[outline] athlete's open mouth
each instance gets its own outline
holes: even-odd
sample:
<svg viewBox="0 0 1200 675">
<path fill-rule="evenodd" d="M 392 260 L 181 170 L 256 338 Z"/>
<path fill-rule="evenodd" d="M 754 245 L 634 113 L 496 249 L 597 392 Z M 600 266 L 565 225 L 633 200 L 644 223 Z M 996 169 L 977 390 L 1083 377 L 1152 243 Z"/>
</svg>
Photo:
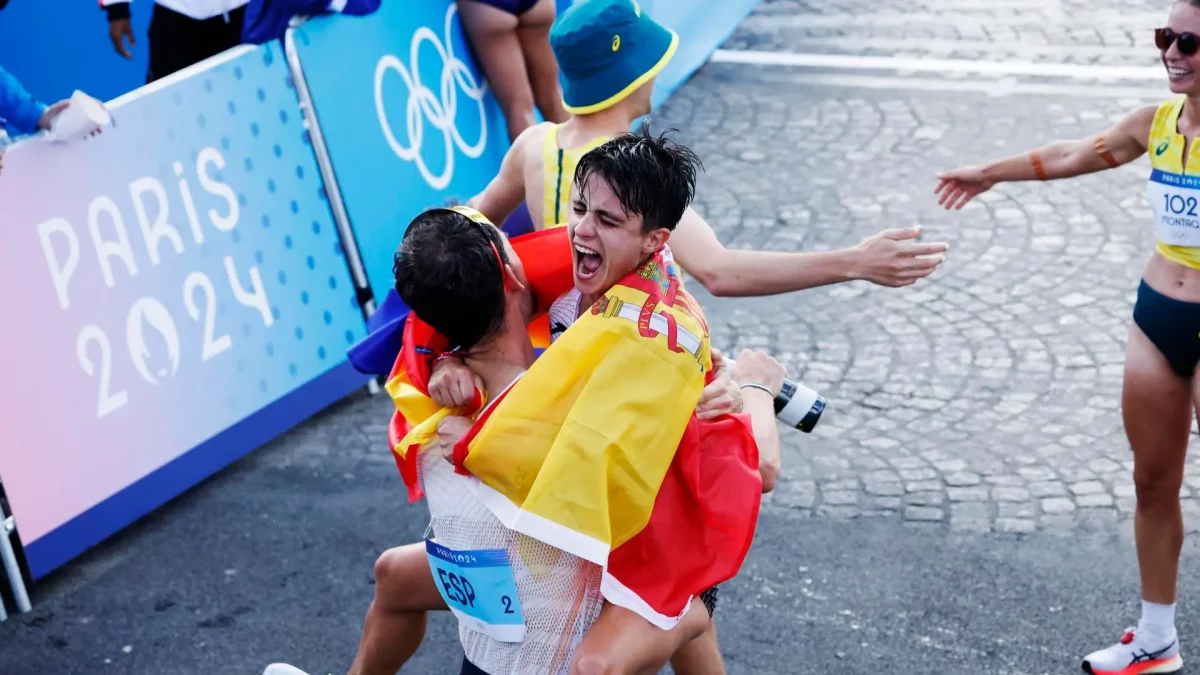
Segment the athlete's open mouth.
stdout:
<svg viewBox="0 0 1200 675">
<path fill-rule="evenodd" d="M 575 258 L 575 272 L 578 279 L 586 280 L 592 278 L 597 275 L 601 267 L 603 260 L 602 255 L 591 249 L 578 244 L 574 244 Z"/>
</svg>

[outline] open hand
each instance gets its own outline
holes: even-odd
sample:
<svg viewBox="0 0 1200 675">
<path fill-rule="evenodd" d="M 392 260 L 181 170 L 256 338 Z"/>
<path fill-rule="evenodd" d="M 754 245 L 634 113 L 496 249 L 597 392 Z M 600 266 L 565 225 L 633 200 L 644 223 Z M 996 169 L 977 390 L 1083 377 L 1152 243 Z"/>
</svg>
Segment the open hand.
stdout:
<svg viewBox="0 0 1200 675">
<path fill-rule="evenodd" d="M 128 49 L 124 46 L 124 40 L 127 39 L 130 47 L 136 46 L 136 41 L 130 19 L 117 19 L 109 22 L 110 39 L 116 52 L 120 55 L 127 59 L 132 59 L 132 55 Z"/>
<path fill-rule="evenodd" d="M 962 208 L 976 196 L 990 189 L 996 182 L 985 177 L 982 167 L 974 166 L 968 166 L 937 174 L 939 181 L 935 191 L 939 196 L 938 204 L 943 206 L 948 210 L 957 210 Z"/>
<path fill-rule="evenodd" d="M 857 259 L 854 276 L 882 286 L 899 287 L 908 286 L 929 275 L 945 260 L 944 252 L 949 248 L 945 242 L 928 243 L 918 241 L 921 229 L 917 226 L 909 228 L 893 228 L 882 231 L 865 240 L 853 249 Z"/>
</svg>

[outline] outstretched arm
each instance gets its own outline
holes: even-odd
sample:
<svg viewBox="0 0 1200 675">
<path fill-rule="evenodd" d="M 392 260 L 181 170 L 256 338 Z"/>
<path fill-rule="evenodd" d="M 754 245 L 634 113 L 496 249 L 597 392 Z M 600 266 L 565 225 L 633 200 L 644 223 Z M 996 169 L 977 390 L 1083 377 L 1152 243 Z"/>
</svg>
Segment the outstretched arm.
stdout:
<svg viewBox="0 0 1200 675">
<path fill-rule="evenodd" d="M 940 254 L 948 249 L 945 243 L 918 242 L 919 228 L 887 229 L 850 248 L 820 252 L 772 252 L 728 249 L 718 240 L 710 225 L 694 210 L 688 209 L 669 239 L 672 253 L 681 266 L 715 296 L 736 297 L 764 296 L 802 290 L 852 280 L 864 279 L 880 285 L 896 287 L 909 285 L 932 273 L 945 258 Z"/>
<path fill-rule="evenodd" d="M 1139 158 L 1145 151 L 1157 106 L 1146 106 L 1127 116 L 1108 130 L 1086 138 L 1055 142 L 1028 152 L 1003 159 L 981 166 L 968 166 L 938 174 L 939 182 L 934 192 L 939 195 L 938 203 L 948 209 L 960 209 L 973 198 L 1000 182 L 1066 179 L 1097 172 L 1122 165 Z"/>
</svg>

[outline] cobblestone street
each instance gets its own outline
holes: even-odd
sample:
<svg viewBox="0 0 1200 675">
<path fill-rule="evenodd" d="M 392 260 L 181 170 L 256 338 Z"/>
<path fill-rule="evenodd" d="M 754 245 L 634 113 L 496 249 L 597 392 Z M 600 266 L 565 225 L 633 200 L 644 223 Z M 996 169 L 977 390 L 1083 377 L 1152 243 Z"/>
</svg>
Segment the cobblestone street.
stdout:
<svg viewBox="0 0 1200 675">
<path fill-rule="evenodd" d="M 1068 182 L 1003 184 L 956 213 L 942 211 L 934 194 L 936 172 L 1014 154 L 1050 141 L 1092 135 L 1139 107 L 1168 97 L 1151 30 L 1164 23 L 1170 3 L 1146 0 L 857 0 L 764 0 L 718 53 L 653 119 L 655 129 L 673 128 L 705 161 L 696 206 L 730 247 L 810 252 L 851 246 L 882 229 L 922 224 L 925 240 L 950 242 L 946 261 L 935 275 L 907 289 L 888 289 L 857 282 L 758 299 L 712 298 L 691 284 L 708 313 L 715 345 L 732 354 L 745 347 L 767 349 L 787 364 L 790 376 L 825 394 L 829 406 L 814 434 L 785 431 L 784 470 L 775 492 L 766 497 L 754 549 L 740 577 L 723 587 L 717 617 L 730 673 L 980 673 L 1039 675 L 1078 672 L 1080 656 L 1114 641 L 1137 618 L 1137 576 L 1132 540 L 1132 459 L 1122 426 L 1120 398 L 1124 351 L 1137 284 L 1155 241 L 1145 190 L 1149 160 Z M 372 591 L 371 563 L 384 547 L 419 539 L 428 516 L 422 504 L 406 506 L 385 443 L 390 400 L 363 394 L 338 406 L 254 454 L 58 574 L 33 615 L 0 630 L 0 649 L 48 666 L 2 675 L 258 673 L 271 660 L 287 660 L 316 673 L 343 673 L 354 653 Z M 408 673 L 452 672 L 459 662 L 452 617 L 440 616 Z M 1181 565 L 1179 630 L 1186 651 L 1195 640 L 1197 548 L 1191 535 Z M 1200 532 L 1200 459 L 1192 452 L 1182 496 L 1188 533 Z"/>
<path fill-rule="evenodd" d="M 910 521 L 945 523 L 954 530 L 1017 532 L 1127 528 L 1134 504 L 1130 454 L 1121 424 L 1120 391 L 1124 347 L 1138 278 L 1154 244 L 1143 187 L 1149 161 L 1061 184 L 1004 184 L 959 212 L 945 213 L 932 193 L 937 171 L 1005 156 L 1054 140 L 1092 135 L 1137 107 L 1170 95 L 1159 81 L 1143 82 L 1144 97 L 1012 96 L 910 90 L 903 74 L 884 73 L 890 88 L 807 86 L 791 82 L 802 69 L 722 63 L 710 66 L 671 102 L 659 123 L 681 129 L 706 161 L 707 170 L 697 201 L 724 241 L 740 246 L 812 251 L 851 245 L 881 228 L 923 224 L 927 240 L 950 242 L 948 260 L 933 277 L 905 290 L 883 289 L 859 282 L 769 300 L 706 300 L 715 318 L 716 344 L 764 348 L 785 358 L 790 370 L 831 400 L 826 419 L 811 437 L 789 433 L 783 483 L 768 500 L 769 508 L 822 517 L 898 516 Z M 726 47 L 807 51 L 835 45 L 838 51 L 913 57 L 937 52 L 938 57 L 1044 60 L 1085 63 L 1070 51 L 1115 52 L 1113 64 L 1154 66 L 1151 30 L 1163 12 L 1136 12 L 1056 3 L 926 3 L 905 13 L 866 3 L 822 3 L 819 13 L 798 12 L 797 2 L 766 2 Z M 1194 453 L 1183 506 L 1192 530 L 1200 527 L 1200 481 Z M 905 36 L 880 43 L 880 33 Z"/>
</svg>

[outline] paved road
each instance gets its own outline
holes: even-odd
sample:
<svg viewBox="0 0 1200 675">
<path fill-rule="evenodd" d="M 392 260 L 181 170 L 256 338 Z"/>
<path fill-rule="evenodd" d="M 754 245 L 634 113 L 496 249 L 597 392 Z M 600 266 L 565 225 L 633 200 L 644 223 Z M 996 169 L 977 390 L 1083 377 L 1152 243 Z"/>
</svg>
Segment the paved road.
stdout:
<svg viewBox="0 0 1200 675">
<path fill-rule="evenodd" d="M 721 595 L 721 640 L 733 673 L 971 672 L 1032 675 L 1072 672 L 1081 653 L 1112 641 L 1137 615 L 1131 535 L 1132 483 L 1118 405 L 1122 355 L 1137 278 L 1153 243 L 1143 192 L 1146 163 L 1064 184 L 1006 185 L 955 215 L 938 211 L 932 195 L 936 170 L 1023 150 L 1037 142 L 1092 133 L 1135 107 L 1166 95 L 1161 80 L 1114 69 L 1152 67 L 1156 63 L 1149 30 L 1165 19 L 1159 1 L 766 0 L 726 45 L 728 50 L 799 54 L 809 66 L 710 64 L 670 102 L 655 124 L 678 127 L 707 163 L 697 205 L 731 246 L 813 251 L 850 245 L 883 227 L 924 223 L 928 238 L 950 241 L 950 259 L 935 277 L 901 292 L 855 283 L 755 301 L 705 298 L 718 345 L 764 347 L 783 357 L 795 375 L 828 395 L 830 410 L 814 435 L 788 434 L 783 479 L 764 509 L 757 540 L 744 572 Z M 0 674 L 13 675 L 258 673 L 269 660 L 288 659 L 317 673 L 342 672 L 351 658 L 371 591 L 371 561 L 386 545 L 416 539 L 423 529 L 423 507 L 405 505 L 383 442 L 389 401 L 363 396 L 347 402 L 246 459 L 52 578 L 32 615 L 0 625 Z M 455 663 L 452 621 L 439 616 L 411 672 L 450 672 Z M 1197 549 L 1185 547 L 1180 633 L 1193 635 Z M 1192 533 L 1200 523 L 1200 472 L 1190 465 L 1184 505 Z M 1072 74 L 1029 71 L 1028 62 L 1104 68 Z M 1001 63 L 992 73 L 964 72 L 962 61 Z M 886 62 L 847 61 L 855 55 L 894 59 Z"/>
</svg>

